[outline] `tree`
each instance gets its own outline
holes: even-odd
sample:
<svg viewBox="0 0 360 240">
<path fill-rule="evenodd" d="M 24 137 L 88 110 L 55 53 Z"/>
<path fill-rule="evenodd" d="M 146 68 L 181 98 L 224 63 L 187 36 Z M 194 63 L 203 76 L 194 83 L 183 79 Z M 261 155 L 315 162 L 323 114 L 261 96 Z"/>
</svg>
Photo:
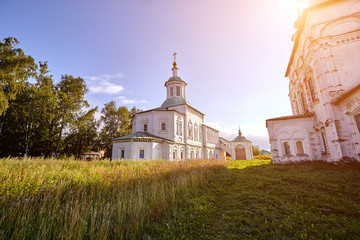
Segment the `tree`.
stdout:
<svg viewBox="0 0 360 240">
<path fill-rule="evenodd" d="M 139 111 L 139 110 L 134 107 L 129 111 L 127 107 L 124 106 L 117 108 L 116 103 L 113 101 L 105 104 L 101 112 L 102 113 L 101 120 L 103 124 L 103 127 L 100 133 L 100 137 L 103 144 L 106 150 L 105 156 L 110 158 L 112 153 L 112 139 L 130 134 L 132 131 L 132 115 Z"/>
<path fill-rule="evenodd" d="M 258 146 L 252 146 L 253 154 L 255 156 L 261 155 L 260 154 L 260 150 Z"/>
<path fill-rule="evenodd" d="M 47 156 L 49 154 L 51 147 L 51 142 L 53 138 L 51 122 L 54 120 L 56 112 L 57 100 L 53 83 L 52 76 L 48 75 L 47 64 L 46 63 L 40 63 L 40 70 L 36 77 L 37 81 L 35 84 L 25 83 L 17 94 L 16 98 L 9 101 L 9 106 L 5 114 L 3 114 L 0 120 L 3 127 L 2 134 L 0 137 L 1 144 L 0 153 L 7 155 L 43 155 Z"/>
<path fill-rule="evenodd" d="M 16 47 L 19 42 L 16 38 L 8 37 L 3 40 L 3 42 L 0 42 L 0 117 L 9 106 L 9 101 L 14 99 L 19 92 L 21 88 L 29 77 L 35 76 L 37 66 L 31 56 L 25 55 L 22 49 Z"/>
<path fill-rule="evenodd" d="M 97 111 L 97 107 L 87 111 L 81 112 L 77 116 L 75 121 L 70 125 L 70 129 L 69 134 L 65 137 L 64 142 L 64 153 L 68 155 L 74 155 L 79 158 L 81 154 L 88 151 L 93 148 L 96 143 L 97 138 L 98 134 L 97 130 L 99 126 L 99 122 L 95 118 L 95 114 Z"/>
<path fill-rule="evenodd" d="M 88 107 L 88 104 L 86 100 L 84 100 L 84 96 L 87 91 L 85 82 L 81 77 L 75 78 L 70 75 L 63 75 L 60 83 L 56 87 L 57 91 L 57 95 L 59 99 L 57 107 L 58 119 L 58 133 L 57 142 L 54 155 L 55 153 L 56 157 L 59 153 L 60 143 L 62 139 L 63 132 L 66 127 L 75 120 L 76 113 L 82 109 L 82 107 Z"/>
<path fill-rule="evenodd" d="M 33 148 L 31 154 L 35 155 L 39 155 L 50 156 L 51 152 L 56 144 L 56 138 L 53 136 L 57 134 L 57 121 L 58 123 L 57 109 L 59 100 L 54 83 L 53 78 L 49 73 L 47 62 L 39 62 L 40 68 L 36 78 L 36 82 L 34 86 L 37 92 L 37 100 L 34 104 L 36 109 L 32 109 L 32 114 L 36 115 L 36 119 L 38 126 L 35 130 L 33 138 L 34 139 Z"/>
</svg>

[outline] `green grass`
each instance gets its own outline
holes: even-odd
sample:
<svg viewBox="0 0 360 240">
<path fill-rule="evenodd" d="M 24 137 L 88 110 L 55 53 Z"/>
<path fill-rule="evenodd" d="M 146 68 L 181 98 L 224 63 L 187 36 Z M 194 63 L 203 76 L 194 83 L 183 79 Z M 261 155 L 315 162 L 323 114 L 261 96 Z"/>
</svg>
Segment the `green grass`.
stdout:
<svg viewBox="0 0 360 240">
<path fill-rule="evenodd" d="M 226 162 L 204 160 L 173 162 L 160 160 L 131 162 L 127 161 L 96 161 L 86 162 L 82 161 L 46 159 L 16 158 L 0 159 L 0 239 L 138 239 L 144 237 L 144 233 L 154 228 L 154 224 L 171 215 L 173 211 L 186 205 L 187 196 L 206 184 L 212 178 L 225 168 Z"/>
<path fill-rule="evenodd" d="M 151 233 L 149 239 L 360 239 L 360 164 L 343 163 L 337 165 L 319 162 L 283 165 L 272 165 L 269 160 L 236 161 L 226 170 L 221 171 L 215 179 L 191 199 L 191 204 L 177 211 L 173 216 L 157 226 L 156 231 Z"/>
<path fill-rule="evenodd" d="M 262 157 L 258 160 L 246 161 L 233 161 L 230 166 L 227 162 L 203 160 L 173 162 L 169 161 L 98 161 L 86 162 L 82 161 L 29 158 L 16 159 L 12 158 L 0 159 L 0 239 L 360 239 L 360 165 L 353 163 L 341 163 L 337 165 L 319 162 L 283 165 L 273 165 L 267 157 Z"/>
</svg>

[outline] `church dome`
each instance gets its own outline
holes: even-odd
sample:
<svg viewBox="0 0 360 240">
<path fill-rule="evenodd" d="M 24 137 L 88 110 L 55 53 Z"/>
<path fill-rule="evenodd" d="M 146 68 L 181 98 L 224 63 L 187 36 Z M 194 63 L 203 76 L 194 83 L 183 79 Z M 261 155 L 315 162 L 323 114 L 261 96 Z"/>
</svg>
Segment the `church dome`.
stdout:
<svg viewBox="0 0 360 240">
<path fill-rule="evenodd" d="M 164 101 L 160 108 L 165 108 L 178 105 L 185 104 L 192 106 L 191 105 L 191 104 L 183 98 L 181 97 L 172 97 L 174 98 L 169 98 Z"/>
<path fill-rule="evenodd" d="M 241 135 L 239 135 L 232 141 L 234 142 L 238 142 L 249 141 L 247 138 Z"/>
<path fill-rule="evenodd" d="M 176 80 L 179 81 L 184 81 L 180 78 L 182 77 L 177 76 L 173 76 L 169 78 L 168 81 Z"/>
<path fill-rule="evenodd" d="M 241 131 L 239 127 L 239 132 L 237 137 L 232 141 L 235 142 L 241 142 L 250 141 L 244 136 L 243 136 Z"/>
</svg>

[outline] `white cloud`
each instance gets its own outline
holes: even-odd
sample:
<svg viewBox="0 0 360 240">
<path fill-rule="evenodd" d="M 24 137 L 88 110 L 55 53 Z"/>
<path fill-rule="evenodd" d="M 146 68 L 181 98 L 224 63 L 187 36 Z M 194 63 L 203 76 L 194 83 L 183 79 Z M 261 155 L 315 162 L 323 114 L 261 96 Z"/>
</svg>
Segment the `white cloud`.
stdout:
<svg viewBox="0 0 360 240">
<path fill-rule="evenodd" d="M 99 93 L 116 94 L 124 90 L 124 87 L 108 82 L 102 82 L 95 86 L 90 86 L 89 89 L 90 93 L 95 93 L 95 94 Z"/>
<path fill-rule="evenodd" d="M 115 74 L 103 74 L 99 76 L 85 76 L 84 79 L 92 81 L 108 81 L 112 79 L 117 79 L 125 77 L 123 76 L 125 75 L 121 73 L 117 73 Z"/>
<path fill-rule="evenodd" d="M 120 85 L 111 82 L 112 79 L 118 79 L 123 77 L 125 76 L 121 73 L 116 73 L 118 74 L 105 74 L 98 76 L 85 76 L 84 79 L 87 80 L 89 87 L 89 93 L 98 94 L 117 94 L 124 90 L 124 87 Z"/>
<path fill-rule="evenodd" d="M 124 105 L 131 104 L 142 103 L 146 103 L 149 101 L 143 100 L 137 100 L 129 99 L 124 96 L 119 96 L 118 99 L 120 99 L 122 104 L 126 104 Z"/>
</svg>

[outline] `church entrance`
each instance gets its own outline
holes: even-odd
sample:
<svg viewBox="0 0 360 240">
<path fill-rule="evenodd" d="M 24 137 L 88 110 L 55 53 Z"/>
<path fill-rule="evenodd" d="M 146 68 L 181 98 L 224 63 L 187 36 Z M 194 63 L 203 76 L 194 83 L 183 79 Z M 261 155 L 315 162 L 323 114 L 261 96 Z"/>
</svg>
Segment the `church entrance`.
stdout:
<svg viewBox="0 0 360 240">
<path fill-rule="evenodd" d="M 238 144 L 235 148 L 236 160 L 246 160 L 246 153 L 245 148 L 244 146 L 239 144 L 239 146 Z"/>
</svg>

